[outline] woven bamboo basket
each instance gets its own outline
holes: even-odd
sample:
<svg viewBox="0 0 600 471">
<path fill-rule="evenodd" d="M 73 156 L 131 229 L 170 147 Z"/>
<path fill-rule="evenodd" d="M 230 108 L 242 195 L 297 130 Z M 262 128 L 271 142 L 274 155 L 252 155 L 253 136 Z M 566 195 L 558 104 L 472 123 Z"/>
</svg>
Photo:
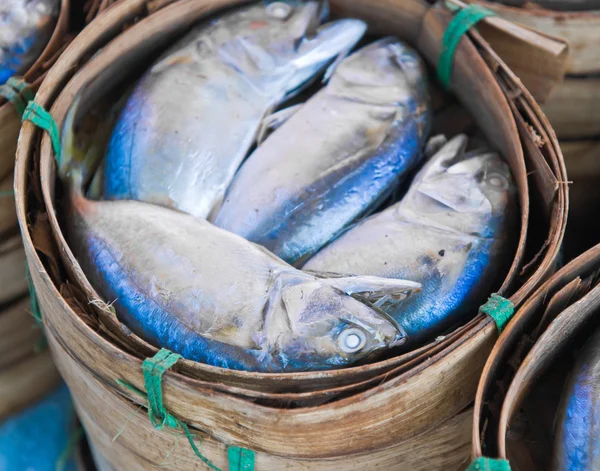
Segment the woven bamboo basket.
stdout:
<svg viewBox="0 0 600 471">
<path fill-rule="evenodd" d="M 558 272 L 532 295 L 515 315 L 515 319 L 503 333 L 489 358 L 479 386 L 474 417 L 474 442 L 473 453 L 477 456 L 484 454 L 510 460 L 512 470 L 523 471 L 549 468 L 553 441 L 553 428 L 563 386 L 572 364 L 574 347 L 581 346 L 587 336 L 599 326 L 600 288 L 590 280 L 596 278 L 600 265 L 600 244 L 576 258 Z"/>
<path fill-rule="evenodd" d="M 258 374 L 221 369 L 183 360 L 164 376 L 164 398 L 169 411 L 192 428 L 203 439 L 202 453 L 224 470 L 228 444 L 256 450 L 257 469 L 452 469 L 468 459 L 464 439 L 470 432 L 470 412 L 465 409 L 473 398 L 478 375 L 497 335 L 494 323 L 480 314 L 473 321 L 443 338 L 410 354 L 371 365 L 330 372 L 285 374 Z M 156 432 L 142 408 L 146 400 L 116 383 L 119 379 L 143 390 L 141 362 L 158 350 L 130 333 L 103 306 L 82 273 L 64 240 L 56 215 L 55 201 L 57 185 L 51 142 L 29 122 L 24 124 L 20 135 L 15 184 L 17 211 L 50 345 L 58 367 L 72 391 L 80 416 L 94 446 L 114 469 L 204 469 L 180 433 Z M 482 35 L 473 31 L 458 46 L 452 78 L 455 94 L 486 135 L 508 160 L 519 187 L 521 216 L 520 241 L 511 270 L 499 291 L 518 305 L 553 271 L 565 226 L 568 198 L 564 165 L 552 129 L 532 97 Z M 156 50 L 214 10 L 241 2 L 230 0 L 185 0 L 147 4 L 138 0 L 121 0 L 92 23 L 61 56 L 38 91 L 36 102 L 52 112 L 60 128 L 74 96 L 83 90 L 82 109 L 90 108 L 156 54 Z M 417 0 L 389 1 L 339 0 L 331 2 L 334 13 L 366 19 L 375 33 L 398 34 L 417 47 L 432 65 L 438 61 L 442 36 L 452 16 L 447 9 Z M 480 30 L 499 47 L 511 42 L 538 52 L 534 59 L 521 67 L 537 94 L 546 95 L 561 74 L 565 44 L 522 30 L 496 17 Z M 541 77 L 532 71 L 554 63 L 558 72 Z M 517 62 L 517 51 L 505 46 L 506 62 Z M 83 67 L 81 62 L 102 47 Z"/>
<path fill-rule="evenodd" d="M 54 60 L 67 41 L 67 36 L 69 29 L 70 0 L 62 0 L 60 12 L 54 31 L 46 47 L 38 59 L 24 75 L 23 77 L 27 82 L 32 84 L 34 89 L 38 87 L 45 72 Z M 4 99 L 0 97 L 0 180 L 4 179 L 14 167 L 14 160 L 17 140 L 21 122 L 20 117 L 16 112 L 13 106 Z"/>
<path fill-rule="evenodd" d="M 570 43 L 570 56 L 564 83 L 558 88 L 545 105 L 544 109 L 560 141 L 569 175 L 576 184 L 581 168 L 581 149 L 598 148 L 595 141 L 600 138 L 600 119 L 597 111 L 600 104 L 600 54 L 597 49 L 600 38 L 600 11 L 583 11 L 575 12 L 553 11 L 529 4 L 524 8 L 514 7 L 476 0 L 486 7 L 496 11 L 499 15 L 516 23 L 522 24 L 544 33 L 563 38 Z M 596 176 L 600 170 L 594 160 L 588 159 L 584 168 L 588 175 L 593 172 Z"/>
<path fill-rule="evenodd" d="M 60 377 L 53 363 L 40 329 L 33 316 L 29 300 L 26 296 L 28 288 L 25 272 L 25 255 L 19 232 L 13 193 L 13 170 L 18 136 L 21 120 L 13 105 L 0 97 L 0 325 L 0 349 L 1 353 L 0 370 L 0 418 L 18 411 L 34 403 L 57 386 Z M 33 66 L 22 77 L 30 84 L 33 92 L 38 88 L 48 70 L 72 38 L 77 25 L 71 21 L 70 13 L 83 6 L 62 0 L 60 13 L 54 32 L 47 46 Z M 104 0 L 100 2 L 89 2 L 84 12 L 87 16 L 83 21 L 88 21 L 111 5 L 111 1 Z"/>
</svg>

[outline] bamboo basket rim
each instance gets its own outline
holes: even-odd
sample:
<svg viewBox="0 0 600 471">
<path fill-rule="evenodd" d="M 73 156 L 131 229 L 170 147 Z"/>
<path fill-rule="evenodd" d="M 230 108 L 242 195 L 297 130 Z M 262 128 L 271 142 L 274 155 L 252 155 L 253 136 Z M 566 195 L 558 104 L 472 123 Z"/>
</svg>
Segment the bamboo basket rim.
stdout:
<svg viewBox="0 0 600 471">
<path fill-rule="evenodd" d="M 284 377 L 306 377 L 343 375 L 353 371 L 370 369 L 379 364 L 394 363 L 395 359 L 391 359 L 380 362 L 375 362 L 369 365 L 349 367 L 342 370 L 336 370 L 320 372 L 288 373 L 263 373 L 271 378 Z M 79 84 L 83 90 L 83 84 L 76 83 L 82 76 L 80 71 L 63 90 L 52 107 L 52 115 L 57 116 L 64 116 L 65 109 L 60 109 L 61 98 L 67 101 L 75 94 L 69 87 L 76 88 Z M 116 39 L 93 58 L 82 70 L 89 68 L 97 64 L 97 70 L 103 70 L 102 58 L 108 56 L 109 47 L 114 46 L 114 51 L 119 51 L 125 46 L 128 38 L 122 37 Z M 64 238 L 54 211 L 50 211 L 49 215 L 52 225 L 55 230 L 54 235 L 60 240 L 61 253 L 70 252 L 69 246 Z M 528 207 L 528 203 L 524 203 L 523 198 L 529 188 L 525 187 L 526 192 L 521 192 L 522 225 L 520 239 L 524 241 L 527 227 L 522 221 L 528 217 L 528 211 L 524 208 Z M 508 283 L 518 268 L 517 265 L 523 253 L 517 253 L 511 270 L 499 291 L 504 292 Z M 262 376 L 261 373 L 237 371 L 232 374 L 254 378 Z M 44 192 L 46 206 L 50 208 L 54 205 L 52 197 L 48 192 Z M 208 369 L 221 372 L 230 371 L 224 368 L 215 367 L 208 365 L 203 365 Z M 48 138 L 44 136 L 42 146 L 49 143 Z M 143 20 L 132 28 L 138 28 L 147 20 Z M 70 254 L 70 262 L 75 261 L 75 257 Z M 524 250 L 524 244 L 519 244 L 521 251 Z M 85 82 L 86 76 L 80 81 Z M 147 343 L 135 338 L 142 343 Z M 243 4 L 246 0 L 240 0 Z M 146 28 L 151 31 L 152 27 Z M 59 125 L 62 120 L 58 119 Z M 96 298 L 101 299 L 97 294 Z M 59 108 L 62 113 L 58 113 Z"/>
<path fill-rule="evenodd" d="M 299 376 L 297 375 L 304 376 L 302 375 L 310 376 L 314 375 L 314 373 L 282 373 L 281 376 Z M 241 375 L 246 375 L 251 377 L 255 377 L 257 373 L 245 372 L 240 372 Z M 373 366 L 368 364 L 366 367 L 354 367 L 357 368 L 369 368 Z M 52 211 L 49 216 L 52 218 L 56 215 Z M 47 200 L 46 202 L 49 208 L 52 202 Z M 277 374 L 268 373 L 269 377 Z M 343 370 L 337 370 L 340 371 L 347 371 L 351 368 Z M 97 56 L 92 60 L 98 60 L 98 56 Z M 318 373 L 321 374 L 329 374 L 327 373 Z M 63 93 L 68 94 L 67 91 Z M 223 370 L 220 367 L 219 370 Z M 56 222 L 57 226 L 59 224 Z M 66 248 L 66 242 L 65 245 Z"/>
<path fill-rule="evenodd" d="M 66 109 L 59 107 L 62 101 L 69 102 L 76 92 L 70 89 L 79 86 L 83 89 L 85 85 L 87 77 L 82 76 L 82 72 L 96 65 L 97 70 L 103 70 L 109 61 L 101 62 L 104 57 L 110 58 L 109 52 L 113 50 L 117 52 L 121 51 L 128 42 L 127 33 L 120 37 L 116 38 L 83 67 L 66 86 L 53 104 L 51 112 L 58 120 L 59 128 Z M 269 379 L 286 378 L 301 378 L 332 377 L 352 375 L 359 371 L 368 371 L 379 365 L 395 364 L 396 358 L 379 362 L 375 362 L 369 365 L 349 367 L 342 370 L 335 370 L 320 372 L 288 373 L 258 373 L 233 370 L 207 365 L 202 365 L 202 369 L 217 372 L 225 376 L 256 378 L 268 377 Z M 50 211 L 49 215 L 55 238 L 59 241 L 61 254 L 68 254 L 70 264 L 78 264 L 74 256 L 73 256 L 61 230 L 55 211 Z M 529 201 L 523 200 L 528 198 L 528 189 L 527 182 L 523 180 L 524 191 L 520 192 L 521 211 L 522 215 L 520 240 L 523 241 L 526 236 Z M 499 291 L 503 293 L 516 273 L 525 248 L 524 244 L 520 242 L 512 267 Z M 47 191 L 49 187 L 43 186 L 43 190 L 46 207 L 53 208 L 54 202 L 51 194 Z M 152 19 L 148 18 L 133 26 L 132 29 L 140 29 Z M 49 139 L 46 135 L 42 139 L 42 149 L 48 150 Z M 149 345 L 136 336 L 130 335 L 138 344 Z M 90 291 L 96 299 L 101 299 L 90 285 Z M 149 36 L 151 36 L 155 26 L 148 25 Z M 180 363 L 191 365 L 196 363 L 188 360 L 184 360 Z M 42 168 L 42 172 L 52 173 L 47 166 Z M 91 88 L 95 86 L 91 81 L 86 87 Z M 166 15 L 165 11 L 170 10 L 168 7 L 162 10 L 162 14 Z M 235 3 L 244 3 L 246 0 L 236 0 Z M 162 18 L 155 18 L 155 23 L 159 23 Z M 80 269 L 77 265 L 76 271 L 79 276 Z M 85 280 L 85 276 L 81 276 L 81 280 Z M 47 160 L 47 164 L 54 165 Z M 526 172 L 521 171 L 521 176 Z M 524 160 L 521 161 L 524 167 Z"/>
<path fill-rule="evenodd" d="M 562 21 L 584 20 L 584 21 L 600 19 L 600 9 L 581 11 L 560 11 L 542 7 L 535 2 L 535 0 L 531 0 L 523 7 L 514 6 L 497 3 L 486 0 L 477 0 L 477 2 L 490 7 L 496 11 L 505 12 L 523 12 L 534 16 Z"/>
<path fill-rule="evenodd" d="M 152 465 L 152 461 L 140 449 L 134 449 L 119 440 L 114 440 L 114 436 L 102 426 L 106 424 L 99 424 L 97 412 L 87 411 L 83 402 L 87 401 L 95 403 L 94 394 L 89 393 L 90 381 L 84 381 L 83 390 L 74 391 L 74 397 L 78 411 L 86 429 L 90 428 L 90 433 L 97 441 L 99 432 L 105 437 L 110 449 L 112 456 L 107 454 L 107 457 L 123 456 L 124 452 L 132 454 L 144 467 L 138 469 L 146 469 Z M 398 443 L 388 448 L 376 450 L 369 450 L 353 455 L 315 460 L 311 459 L 302 461 L 301 469 L 307 469 L 308 462 L 312 464 L 311 469 L 322 469 L 320 465 L 326 464 L 329 471 L 341 469 L 345 460 L 349 460 L 362 462 L 366 458 L 370 461 L 375 457 L 375 462 L 379 463 L 378 456 L 386 454 L 396 461 L 398 455 L 415 454 L 415 444 L 421 442 L 423 436 L 417 436 L 407 442 Z M 98 398 L 110 397 L 110 404 L 125 410 L 128 417 L 134 416 L 133 421 L 139 421 L 145 425 L 146 414 L 125 398 L 118 395 L 104 384 L 94 382 L 93 386 L 100 391 Z M 223 465 L 213 460 L 216 457 L 221 461 L 226 453 L 222 453 L 222 444 L 209 435 L 200 431 L 198 433 L 203 445 L 203 453 L 223 470 L 227 468 Z M 462 422 L 470 416 L 470 411 L 466 409 L 426 434 L 429 441 L 433 437 L 429 434 L 436 434 L 438 430 L 445 429 L 448 435 L 456 433 L 456 422 Z M 81 369 L 81 365 L 75 362 L 68 356 L 60 356 L 59 368 L 64 368 L 63 362 L 70 368 L 77 368 L 77 375 L 87 375 L 85 371 Z M 257 454 L 256 465 L 258 469 L 289 469 L 280 460 L 276 463 L 282 467 L 276 467 L 273 462 L 269 468 L 263 457 Z M 206 450 L 207 444 L 216 450 Z M 115 464 L 116 469 L 121 469 L 122 465 Z M 270 457 L 278 460 L 285 457 Z M 217 450 L 218 456 L 211 456 Z M 459 428 L 462 435 L 466 432 Z M 192 459 L 198 459 L 190 453 Z M 102 404 L 101 409 L 108 406 Z M 451 451 L 455 452 L 454 444 Z M 51 343 L 55 342 L 52 337 Z M 133 442 L 138 443 L 134 438 Z M 356 469 L 365 469 L 361 467 Z"/>
<path fill-rule="evenodd" d="M 556 336 L 556 332 L 563 325 L 565 317 L 569 318 L 567 322 L 575 317 L 575 313 L 579 315 L 582 307 L 589 303 L 589 299 L 596 297 L 592 312 L 597 311 L 600 302 L 595 295 L 600 292 L 600 286 L 596 285 L 582 297 L 566 307 L 547 327 L 534 344 L 517 370 L 514 378 L 509 387 L 502 406 L 499 424 L 498 444 L 500 456 L 505 459 L 507 455 L 506 442 L 506 437 L 510 421 L 513 417 L 515 412 L 522 402 L 526 394 L 531 390 L 532 384 L 530 380 L 534 378 L 533 374 L 538 373 L 543 365 L 535 364 L 541 352 L 545 352 L 555 344 L 549 340 Z M 575 325 L 573 331 L 582 326 Z"/>
<path fill-rule="evenodd" d="M 25 123 L 23 127 L 18 150 L 19 159 L 15 189 L 19 219 L 23 231 L 28 257 L 32 266 L 33 276 L 37 286 L 44 286 L 51 294 L 54 300 L 59 303 L 63 311 L 77 327 L 89 335 L 89 339 L 108 351 L 111 348 L 120 359 L 130 359 L 139 372 L 132 376 L 132 383 L 139 385 L 141 373 L 141 360 L 125 351 L 90 328 L 70 306 L 57 290 L 44 267 L 33 245 L 27 222 L 25 207 L 25 194 L 19 190 L 23 187 L 19 184 L 27 178 L 27 173 L 25 163 L 29 157 L 24 140 L 31 139 L 35 131 L 31 124 Z M 401 375 L 384 384 L 366 392 L 341 400 L 351 404 L 360 404 L 361 400 L 371 397 L 380 391 L 384 391 L 396 385 L 400 386 L 404 385 L 409 377 L 413 379 L 428 368 L 440 363 L 442 359 L 447 359 L 452 355 L 463 355 L 466 350 L 465 344 L 473 345 L 488 342 L 494 337 L 495 326 L 491 320 L 480 315 L 473 322 L 473 328 L 459 336 L 455 343 L 428 361 L 424 362 L 408 374 Z M 558 252 L 558 246 L 562 235 L 566 210 L 564 203 L 568 198 L 566 190 L 560 184 L 556 189 L 562 206 L 558 212 L 560 222 L 558 230 L 551 234 L 550 249 L 544 256 L 543 262 L 528 281 L 515 294 L 512 298 L 516 303 L 520 302 L 533 287 L 526 288 L 528 284 L 535 284 L 544 277 L 549 266 L 553 264 Z M 523 91 L 525 104 L 531 101 L 532 112 L 552 138 L 551 128 L 527 92 Z M 560 178 L 564 173 L 564 164 L 560 158 L 560 151 L 555 142 L 551 139 L 551 147 L 558 162 L 551 162 Z M 312 410 L 321 410 L 329 405 L 307 409 L 297 409 L 287 411 L 277 410 L 278 415 L 282 416 L 289 415 L 295 418 Z M 176 379 L 187 385 L 192 384 L 195 380 L 175 372 L 168 372 L 165 376 L 166 383 Z M 490 54 L 489 60 L 496 63 L 506 76 L 508 81 L 514 81 L 515 87 L 519 87 L 519 82 L 507 71 L 502 61 Z M 47 93 L 43 86 L 35 100 L 43 104 L 52 99 L 54 91 L 50 89 Z M 119 8 L 126 10 L 127 2 L 121 2 L 105 13 L 103 18 L 108 18 L 112 12 L 111 18 L 118 16 L 116 12 Z M 42 154 L 51 153 L 51 147 L 46 135 L 42 140 Z M 474 42 L 463 42 L 463 48 L 468 46 L 481 61 L 481 51 L 476 51 Z M 518 156 L 517 161 L 525 165 L 521 146 L 513 143 Z M 69 64 L 71 47 L 61 57 L 58 64 Z M 428 13 L 432 11 L 424 4 L 415 0 L 411 0 L 411 4 L 425 9 Z M 485 70 L 490 74 L 488 80 L 497 80 L 486 66 Z M 176 5 L 189 4 L 194 0 L 183 0 Z M 515 123 L 511 135 L 518 136 Z M 226 441 L 236 441 L 230 437 L 224 437 Z M 135 402 L 140 401 L 130 395 L 129 398 Z M 500 91 L 500 95 L 506 103 L 505 95 Z M 58 78 L 57 82 L 64 83 L 64 78 Z M 336 402 L 336 409 L 341 408 L 340 403 Z M 53 69 L 48 76 L 48 80 L 52 77 Z M 47 208 L 54 208 L 51 201 Z M 54 217 L 53 212 L 49 210 L 49 216 Z M 235 401 L 235 398 L 227 398 L 227 401 Z M 252 405 L 256 410 L 260 410 L 258 406 Z M 160 12 L 164 14 L 168 7 Z M 480 45 L 484 39 L 479 38 Z M 56 76 L 60 76 L 60 72 L 56 72 Z M 214 394 L 206 391 L 207 395 Z M 98 60 L 100 54 L 94 58 Z M 526 180 L 524 186 L 528 188 Z M 169 389 L 165 394 L 169 396 Z M 47 326 L 53 328 L 52 324 Z"/>
<path fill-rule="evenodd" d="M 301 377 L 303 376 L 312 378 L 316 376 L 332 376 L 353 370 L 359 370 L 370 369 L 378 363 L 393 363 L 394 359 L 386 361 L 376 362 L 373 364 L 338 370 L 319 372 L 279 373 L 263 373 L 271 378 L 284 377 Z M 80 76 L 79 72 L 62 91 L 52 108 L 52 114 L 56 115 L 57 104 L 60 103 L 62 97 L 72 97 L 74 94 L 69 87 L 74 84 L 79 85 L 77 81 Z M 109 44 L 85 66 L 87 67 L 91 64 L 99 62 L 98 68 L 101 69 L 105 66 L 100 61 L 105 54 L 109 51 L 111 44 Z M 264 375 L 260 373 L 241 371 L 236 370 L 234 374 L 242 376 L 247 376 L 251 378 L 259 377 Z M 118 51 L 127 42 L 128 38 L 124 37 L 115 39 L 115 41 L 122 39 L 121 41 L 113 43 L 114 50 Z M 231 372 L 232 370 L 207 365 L 203 365 L 204 368 L 224 372 Z M 54 221 L 57 228 L 60 227 L 56 218 L 56 213 L 53 211 L 49 213 L 50 218 Z M 67 243 L 62 239 L 61 248 L 62 251 L 70 250 Z M 53 202 L 50 198 L 46 198 L 46 203 L 48 207 L 52 207 Z M 154 25 L 148 25 L 148 30 L 152 31 Z M 244 3 L 248 0 L 234 0 L 238 2 Z M 139 27 L 144 21 L 131 28 Z M 62 238 L 62 231 L 56 235 Z M 195 363 L 185 359 L 184 362 Z M 193 0 L 188 3 L 197 3 Z"/>
<path fill-rule="evenodd" d="M 534 292 L 523 304 L 515 314 L 513 320 L 502 333 L 488 358 L 478 386 L 475 408 L 476 414 L 474 414 L 473 431 L 474 436 L 480 436 L 480 421 L 474 416 L 480 414 L 488 391 L 491 387 L 491 382 L 495 379 L 494 375 L 498 364 L 512 349 L 514 343 L 530 320 L 530 314 L 534 313 L 548 295 L 555 292 L 554 287 L 563 286 L 570 282 L 582 273 L 588 272 L 600 263 L 600 243 L 574 259 L 558 271 Z M 472 452 L 474 456 L 482 456 L 482 448 L 480 440 L 475 441 Z"/>
</svg>

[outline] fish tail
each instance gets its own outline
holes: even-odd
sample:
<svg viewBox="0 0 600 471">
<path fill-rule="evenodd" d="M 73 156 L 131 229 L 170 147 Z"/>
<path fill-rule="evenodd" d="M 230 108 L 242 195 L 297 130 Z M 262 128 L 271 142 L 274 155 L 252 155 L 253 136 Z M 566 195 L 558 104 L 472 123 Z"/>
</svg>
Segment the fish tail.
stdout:
<svg viewBox="0 0 600 471">
<path fill-rule="evenodd" d="M 80 97 L 76 97 L 74 103 L 67 113 L 63 127 L 62 136 L 62 156 L 58 171 L 60 178 L 72 188 L 81 190 L 81 164 L 84 160 L 84 154 L 82 150 L 76 146 L 74 123 Z"/>
<path fill-rule="evenodd" d="M 90 138 L 85 142 L 78 142 L 76 130 L 77 119 L 80 111 L 81 94 L 74 99 L 73 103 L 66 116 L 62 132 L 62 157 L 59 169 L 59 175 L 64 183 L 68 185 L 72 191 L 80 194 L 84 194 L 84 189 L 92 179 L 97 179 L 102 176 L 96 174 L 102 164 L 104 145 L 112 129 L 112 120 L 108 119 L 102 121 L 96 128 Z"/>
</svg>

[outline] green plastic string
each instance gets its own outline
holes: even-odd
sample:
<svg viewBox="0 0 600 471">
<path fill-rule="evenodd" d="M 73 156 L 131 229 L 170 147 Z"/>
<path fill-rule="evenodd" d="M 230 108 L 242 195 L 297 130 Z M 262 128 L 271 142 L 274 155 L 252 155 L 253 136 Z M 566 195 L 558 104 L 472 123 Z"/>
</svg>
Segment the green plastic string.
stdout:
<svg viewBox="0 0 600 471">
<path fill-rule="evenodd" d="M 75 450 L 76 445 L 80 442 L 83 437 L 83 429 L 80 425 L 70 436 L 64 449 L 60 455 L 56 463 L 55 471 L 64 471 L 73 455 Z"/>
<path fill-rule="evenodd" d="M 166 349 L 161 349 L 153 358 L 144 360 L 142 367 L 147 394 L 148 404 L 148 415 L 154 427 L 159 430 L 164 427 L 168 418 L 168 412 L 164 406 L 162 392 L 162 380 L 163 374 L 175 364 L 178 360 L 182 358 L 180 355 L 173 353 Z"/>
<path fill-rule="evenodd" d="M 10 197 L 14 196 L 14 190 L 7 190 L 3 191 L 0 191 L 0 197 Z"/>
<path fill-rule="evenodd" d="M 23 78 L 14 76 L 7 80 L 6 84 L 21 93 L 27 102 L 34 100 L 34 94 L 29 83 L 26 82 Z"/>
<path fill-rule="evenodd" d="M 34 94 L 30 87 L 30 85 L 21 78 L 17 77 L 12 77 L 7 80 L 5 84 L 0 86 L 0 95 L 13 104 L 19 116 L 23 116 L 27 103 L 34 99 Z"/>
<path fill-rule="evenodd" d="M 509 300 L 497 294 L 492 294 L 487 303 L 480 307 L 480 312 L 489 315 L 495 322 L 499 333 L 501 333 L 514 314 L 515 310 L 514 304 Z"/>
<path fill-rule="evenodd" d="M 22 121 L 29 121 L 47 132 L 50 136 L 58 165 L 60 165 L 62 158 L 60 137 L 57 125 L 52 115 L 41 106 L 33 101 L 28 103 L 28 104 L 23 115 Z"/>
<path fill-rule="evenodd" d="M 169 369 L 182 357 L 173 353 L 166 349 L 161 349 L 153 358 L 149 358 L 144 361 L 142 365 L 146 390 L 146 393 L 127 383 L 117 379 L 117 382 L 120 386 L 124 387 L 145 398 L 148 403 L 148 415 L 154 427 L 159 430 L 163 429 L 165 426 L 173 429 L 182 429 L 186 436 L 195 455 L 213 471 L 222 471 L 200 452 L 195 443 L 194 438 L 197 438 L 190 431 L 188 425 L 177 418 L 168 412 L 163 403 L 162 386 L 162 375 Z"/>
<path fill-rule="evenodd" d="M 453 60 L 458 45 L 463 36 L 467 33 L 470 28 L 486 17 L 493 16 L 495 13 L 477 4 L 470 4 L 459 11 L 450 23 L 444 34 L 442 42 L 442 50 L 439 58 L 437 71 L 438 79 L 446 89 L 450 89 L 450 84 Z"/>
<path fill-rule="evenodd" d="M 5 84 L 5 85 L 0 86 L 0 96 L 4 98 L 13 105 L 15 109 L 19 116 L 22 116 L 24 112 L 26 107 L 26 103 L 24 99 L 19 92 L 15 90 L 9 86 Z"/>
<path fill-rule="evenodd" d="M 486 458 L 484 457 L 479 457 L 473 461 L 466 471 L 512 471 L 509 462 L 506 460 Z"/>
<path fill-rule="evenodd" d="M 251 450 L 246 449 L 233 446 L 229 446 L 228 449 L 228 462 L 230 471 L 254 471 L 255 461 L 255 452 Z"/>
</svg>

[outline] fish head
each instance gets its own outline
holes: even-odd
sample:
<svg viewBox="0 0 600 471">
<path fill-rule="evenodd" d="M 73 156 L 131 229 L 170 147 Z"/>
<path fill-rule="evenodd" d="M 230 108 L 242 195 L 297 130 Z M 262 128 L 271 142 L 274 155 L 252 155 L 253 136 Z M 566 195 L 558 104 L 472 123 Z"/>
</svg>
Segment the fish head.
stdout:
<svg viewBox="0 0 600 471">
<path fill-rule="evenodd" d="M 393 37 L 386 37 L 358 50 L 340 64 L 333 75 L 329 86 L 336 94 L 378 105 L 410 104 L 414 107 L 411 111 L 417 111 L 424 112 L 428 104 L 427 81 L 427 72 L 424 64 L 418 53 L 409 46 L 398 39 Z"/>
<path fill-rule="evenodd" d="M 393 319 L 369 301 L 370 290 L 364 297 L 359 294 L 347 294 L 356 289 L 356 284 L 352 285 L 350 290 L 346 290 L 345 279 L 340 277 L 339 281 L 318 279 L 284 287 L 281 292 L 281 307 L 284 312 L 288 330 L 286 334 L 278 337 L 280 344 L 280 354 L 293 361 L 312 368 L 339 367 L 351 365 L 367 358 L 373 357 L 387 349 L 402 345 L 406 339 L 405 332 Z M 420 289 L 420 284 L 407 282 L 403 292 L 403 297 Z M 396 289 L 403 282 L 396 279 Z"/>
<path fill-rule="evenodd" d="M 496 232 L 500 224 L 507 219 L 508 212 L 512 211 L 516 198 L 516 187 L 509 167 L 496 152 L 488 150 L 477 150 L 466 152 L 467 136 L 459 135 L 448 142 L 435 154 L 416 177 L 408 196 L 414 213 L 423 214 L 430 216 L 435 215 L 437 221 L 462 231 L 483 237 L 492 237 Z"/>
<path fill-rule="evenodd" d="M 283 87 L 286 95 L 294 92 L 339 56 L 344 56 L 362 37 L 368 28 L 364 22 L 356 19 L 342 19 L 323 24 L 328 15 L 328 3 L 324 1 L 286 0 L 288 1 L 266 1 L 240 11 L 237 17 L 231 17 L 228 29 L 231 33 L 231 40 L 220 48 L 223 58 L 249 79 L 259 77 L 261 82 L 256 85 L 262 88 L 272 87 L 275 81 Z"/>
</svg>

